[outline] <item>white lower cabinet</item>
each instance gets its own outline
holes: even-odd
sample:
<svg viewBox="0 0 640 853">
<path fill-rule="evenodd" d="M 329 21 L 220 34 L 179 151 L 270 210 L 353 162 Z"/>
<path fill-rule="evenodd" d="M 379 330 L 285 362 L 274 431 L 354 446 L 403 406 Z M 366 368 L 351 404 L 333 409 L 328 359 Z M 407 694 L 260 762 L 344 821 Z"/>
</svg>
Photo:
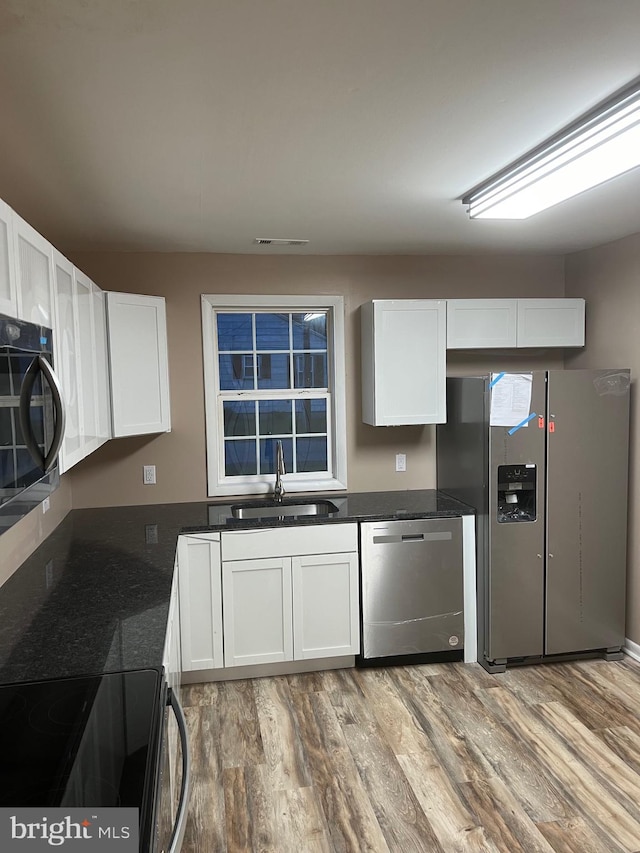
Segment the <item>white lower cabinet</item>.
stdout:
<svg viewBox="0 0 640 853">
<path fill-rule="evenodd" d="M 182 668 L 185 672 L 356 655 L 359 651 L 359 583 L 357 523 L 297 527 L 181 535 L 178 542 L 179 619 Z"/>
<path fill-rule="evenodd" d="M 188 671 L 220 668 L 224 665 L 222 638 L 222 593 L 220 563 L 220 533 L 204 533 L 180 536 L 178 540 L 178 567 L 180 628 L 182 671 Z"/>
<path fill-rule="evenodd" d="M 359 589 L 358 556 L 356 552 L 343 554 L 311 555 L 292 558 L 294 659 L 298 660 L 345 655 L 353 655 L 359 653 Z"/>
<path fill-rule="evenodd" d="M 224 655 L 224 666 L 235 666 L 289 661 L 293 659 L 293 638 L 291 588 L 291 558 L 270 558 L 259 560 L 243 560 L 223 563 Z"/>
<path fill-rule="evenodd" d="M 225 667 L 321 658 L 356 654 L 359 650 L 358 597 L 358 553 L 345 553 L 223 562 L 224 655 Z"/>
</svg>

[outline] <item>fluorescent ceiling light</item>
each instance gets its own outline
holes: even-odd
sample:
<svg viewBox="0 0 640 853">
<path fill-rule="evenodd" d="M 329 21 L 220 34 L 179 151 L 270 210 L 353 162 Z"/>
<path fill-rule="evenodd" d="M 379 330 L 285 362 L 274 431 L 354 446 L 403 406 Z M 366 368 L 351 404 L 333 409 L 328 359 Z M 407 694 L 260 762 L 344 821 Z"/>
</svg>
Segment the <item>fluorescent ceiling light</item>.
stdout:
<svg viewBox="0 0 640 853">
<path fill-rule="evenodd" d="M 462 200 L 472 218 L 522 219 L 530 216 L 626 172 L 640 166 L 640 81 L 637 81 L 504 170 L 468 193 Z"/>
</svg>

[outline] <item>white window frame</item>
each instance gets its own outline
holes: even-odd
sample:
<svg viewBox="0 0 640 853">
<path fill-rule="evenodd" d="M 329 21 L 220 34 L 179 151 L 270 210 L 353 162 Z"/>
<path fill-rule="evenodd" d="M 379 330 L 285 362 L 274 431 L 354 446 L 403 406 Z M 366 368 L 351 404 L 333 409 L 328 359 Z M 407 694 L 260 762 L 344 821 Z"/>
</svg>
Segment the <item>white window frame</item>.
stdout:
<svg viewBox="0 0 640 853">
<path fill-rule="evenodd" d="M 345 356 L 344 300 L 342 296 L 276 296 L 203 294 L 201 298 L 206 429 L 208 496 L 222 496 L 273 493 L 275 474 L 248 475 L 244 477 L 225 477 L 224 472 L 224 438 L 222 405 L 220 401 L 216 322 L 216 311 L 249 312 L 263 310 L 273 312 L 292 313 L 323 311 L 328 312 L 328 357 L 327 362 L 329 397 L 327 414 L 328 472 L 286 473 L 282 479 L 287 492 L 343 490 L 347 488 Z M 312 389 L 291 389 L 290 398 L 305 398 Z"/>
</svg>

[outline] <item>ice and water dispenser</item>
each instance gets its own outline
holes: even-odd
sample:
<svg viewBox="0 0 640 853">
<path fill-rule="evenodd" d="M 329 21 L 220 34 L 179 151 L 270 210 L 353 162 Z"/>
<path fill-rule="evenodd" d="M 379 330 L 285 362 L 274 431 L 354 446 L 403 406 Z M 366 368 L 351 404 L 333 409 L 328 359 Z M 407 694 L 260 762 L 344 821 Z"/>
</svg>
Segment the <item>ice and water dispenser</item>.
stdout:
<svg viewBox="0 0 640 853">
<path fill-rule="evenodd" d="M 532 464 L 499 465 L 497 472 L 497 523 L 535 522 L 537 509 L 536 465 Z"/>
</svg>

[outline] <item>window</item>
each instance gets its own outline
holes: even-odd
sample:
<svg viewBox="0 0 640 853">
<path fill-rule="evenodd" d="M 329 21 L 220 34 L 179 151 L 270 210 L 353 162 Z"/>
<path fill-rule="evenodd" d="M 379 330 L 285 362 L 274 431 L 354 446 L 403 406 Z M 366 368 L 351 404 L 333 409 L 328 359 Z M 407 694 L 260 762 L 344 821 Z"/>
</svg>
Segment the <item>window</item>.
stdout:
<svg viewBox="0 0 640 853">
<path fill-rule="evenodd" d="M 203 295 L 202 303 L 209 495 L 265 493 L 273 490 L 277 441 L 282 441 L 286 471 L 283 482 L 288 492 L 346 488 L 344 353 L 343 297 L 267 297 Z"/>
</svg>

